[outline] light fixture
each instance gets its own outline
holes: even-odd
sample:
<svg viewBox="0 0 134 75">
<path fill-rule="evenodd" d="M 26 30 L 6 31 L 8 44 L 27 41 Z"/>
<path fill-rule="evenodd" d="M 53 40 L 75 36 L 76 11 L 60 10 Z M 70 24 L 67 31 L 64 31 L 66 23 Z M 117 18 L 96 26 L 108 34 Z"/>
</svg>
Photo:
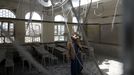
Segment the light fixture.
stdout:
<svg viewBox="0 0 134 75">
<path fill-rule="evenodd" d="M 52 6 L 52 4 L 50 0 L 38 0 L 38 2 L 42 5 L 46 7 L 48 7 Z"/>
</svg>

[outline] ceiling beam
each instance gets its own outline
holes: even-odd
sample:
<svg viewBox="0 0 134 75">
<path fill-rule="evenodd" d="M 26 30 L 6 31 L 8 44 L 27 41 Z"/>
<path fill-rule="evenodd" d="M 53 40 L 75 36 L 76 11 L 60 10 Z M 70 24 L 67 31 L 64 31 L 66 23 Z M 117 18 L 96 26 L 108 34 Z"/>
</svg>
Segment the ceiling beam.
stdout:
<svg viewBox="0 0 134 75">
<path fill-rule="evenodd" d="M 46 23 L 59 23 L 57 24 L 61 23 L 59 24 L 65 24 L 65 22 L 61 21 L 56 22 L 58 21 L 51 21 L 37 20 L 30 20 L 26 19 L 12 18 L 0 18 L 0 21 L 10 21 L 8 22 L 21 21 L 28 22 L 29 21 L 33 22 Z M 86 24 L 82 23 L 80 24 L 83 25 L 111 25 L 111 23 L 84 23 Z M 79 23 L 77 23 L 67 22 L 67 24 L 74 24 L 75 25 Z M 116 24 L 123 24 L 119 22 L 115 22 L 117 23 L 113 23 Z"/>
</svg>

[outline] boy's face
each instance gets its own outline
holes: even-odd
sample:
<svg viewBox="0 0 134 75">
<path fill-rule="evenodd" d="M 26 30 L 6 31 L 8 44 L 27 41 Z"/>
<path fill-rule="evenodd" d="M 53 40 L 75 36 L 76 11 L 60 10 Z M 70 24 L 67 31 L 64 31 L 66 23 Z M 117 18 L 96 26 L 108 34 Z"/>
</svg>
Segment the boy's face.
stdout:
<svg viewBox="0 0 134 75">
<path fill-rule="evenodd" d="M 75 39 L 78 39 L 79 37 L 75 32 L 72 37 Z"/>
</svg>

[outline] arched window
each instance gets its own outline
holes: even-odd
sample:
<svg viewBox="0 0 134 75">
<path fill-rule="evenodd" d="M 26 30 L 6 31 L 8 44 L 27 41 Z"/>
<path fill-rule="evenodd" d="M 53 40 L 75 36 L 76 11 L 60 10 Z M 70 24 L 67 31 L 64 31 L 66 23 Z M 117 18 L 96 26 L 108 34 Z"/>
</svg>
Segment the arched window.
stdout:
<svg viewBox="0 0 134 75">
<path fill-rule="evenodd" d="M 11 11 L 7 9 L 0 9 L 0 17 L 11 18 L 16 18 L 15 14 Z"/>
<path fill-rule="evenodd" d="M 0 21 L 0 43 L 11 43 L 11 41 L 8 39 L 8 37 L 4 35 L 3 35 L 4 32 L 2 31 L 2 29 L 5 30 L 6 32 L 8 32 L 10 37 L 14 40 L 14 36 L 15 34 L 14 34 L 15 32 L 14 32 L 14 23 L 9 21 Z M 15 14 L 13 12 L 7 9 L 0 9 L 0 17 L 4 17 L 4 18 L 16 18 Z M 1 28 L 2 28 L 2 29 Z"/>
<path fill-rule="evenodd" d="M 65 31 L 65 25 L 63 24 L 56 24 L 54 27 L 54 41 L 64 41 L 64 35 L 63 35 Z M 55 17 L 55 21 L 65 21 L 65 18 L 63 16 L 59 15 L 58 15 L 56 16 Z"/>
<path fill-rule="evenodd" d="M 41 23 L 31 22 L 26 22 L 25 25 L 25 41 L 26 43 L 35 42 L 40 42 L 41 36 Z M 41 18 L 39 14 L 35 12 L 31 12 L 31 16 L 30 13 L 29 11 L 25 16 L 25 19 L 30 19 L 30 16 L 32 20 L 41 20 Z"/>
</svg>

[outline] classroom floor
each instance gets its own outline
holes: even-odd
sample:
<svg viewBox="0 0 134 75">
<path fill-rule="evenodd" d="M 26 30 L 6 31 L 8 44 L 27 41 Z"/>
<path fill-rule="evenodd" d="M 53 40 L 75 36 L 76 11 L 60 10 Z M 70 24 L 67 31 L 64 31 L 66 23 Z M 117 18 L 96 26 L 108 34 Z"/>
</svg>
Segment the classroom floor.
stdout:
<svg viewBox="0 0 134 75">
<path fill-rule="evenodd" d="M 123 64 L 120 62 L 112 58 L 107 57 L 103 56 L 97 56 L 96 59 L 98 64 L 104 75 L 122 75 L 123 71 L 122 73 L 122 68 Z M 0 75 L 45 75 L 41 72 L 40 72 L 36 69 L 33 67 L 30 71 L 27 64 L 23 70 L 22 67 L 20 64 L 16 64 L 14 68 L 14 73 L 11 72 L 13 72 L 11 67 L 10 69 L 9 67 L 9 70 L 7 74 L 6 69 L 3 64 L 4 62 L 4 60 L 1 64 L 0 62 Z M 59 62 L 58 64 L 54 65 L 49 64 L 45 66 L 46 70 L 48 70 L 49 74 L 50 75 L 71 75 L 70 72 L 70 63 L 65 63 Z M 81 75 L 101 75 L 95 64 L 92 59 L 88 59 L 90 60 L 85 60 L 84 63 L 84 68 Z"/>
</svg>

